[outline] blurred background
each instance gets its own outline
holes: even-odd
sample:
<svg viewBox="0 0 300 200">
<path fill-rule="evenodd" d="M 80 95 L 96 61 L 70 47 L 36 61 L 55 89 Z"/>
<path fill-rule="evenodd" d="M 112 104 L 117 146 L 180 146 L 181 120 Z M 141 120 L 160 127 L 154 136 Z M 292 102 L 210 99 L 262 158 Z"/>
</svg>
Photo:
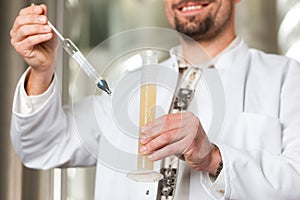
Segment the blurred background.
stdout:
<svg viewBox="0 0 300 200">
<path fill-rule="evenodd" d="M 0 24 L 0 54 L 2 63 L 0 69 L 0 90 L 1 94 L 0 113 L 0 200 L 93 200 L 95 168 L 80 168 L 58 169 L 43 171 L 28 169 L 24 167 L 12 148 L 9 135 L 11 111 L 14 89 L 19 78 L 27 66 L 10 45 L 10 39 L 9 32 L 15 18 L 20 9 L 33 3 L 37 4 L 44 3 L 48 5 L 48 15 L 53 24 L 66 36 L 72 39 L 86 55 L 102 41 L 113 35 L 132 28 L 152 26 L 153 27 L 169 27 L 164 17 L 163 0 L 53 0 L 35 1 L 20 0 L 16 1 L 0 1 L 0 13 L 2 20 Z M 238 4 L 237 13 L 237 32 L 246 40 L 250 47 L 254 47 L 268 52 L 282 54 L 300 60 L 300 0 L 243 0 Z M 71 94 L 70 86 L 74 80 L 74 71 L 78 67 L 70 61 L 68 56 L 59 47 L 57 70 L 63 93 L 63 104 L 69 103 L 72 95 L 79 98 L 85 94 L 79 91 L 75 94 Z"/>
</svg>

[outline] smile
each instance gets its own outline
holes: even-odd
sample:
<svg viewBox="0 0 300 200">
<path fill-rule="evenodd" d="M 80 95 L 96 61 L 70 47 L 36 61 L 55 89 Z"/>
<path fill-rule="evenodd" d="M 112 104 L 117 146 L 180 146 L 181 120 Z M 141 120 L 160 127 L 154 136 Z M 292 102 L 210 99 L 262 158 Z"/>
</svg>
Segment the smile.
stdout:
<svg viewBox="0 0 300 200">
<path fill-rule="evenodd" d="M 191 3 L 187 3 L 183 5 L 178 6 L 177 9 L 181 12 L 183 13 L 196 12 L 200 11 L 201 9 L 209 5 L 209 3 L 201 2 L 196 2 L 198 3 L 189 2 Z"/>
<path fill-rule="evenodd" d="M 196 5 L 198 6 L 191 6 L 183 7 L 181 10 L 182 12 L 189 11 L 197 10 L 202 8 L 202 6 L 200 5 Z"/>
</svg>

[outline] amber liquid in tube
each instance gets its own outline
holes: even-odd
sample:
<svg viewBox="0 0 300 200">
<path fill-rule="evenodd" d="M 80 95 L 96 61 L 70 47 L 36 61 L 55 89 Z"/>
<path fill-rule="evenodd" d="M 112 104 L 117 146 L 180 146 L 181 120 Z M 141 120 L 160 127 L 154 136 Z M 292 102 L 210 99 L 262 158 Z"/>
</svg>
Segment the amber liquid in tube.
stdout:
<svg viewBox="0 0 300 200">
<path fill-rule="evenodd" d="M 144 84 L 146 85 L 142 85 L 141 89 L 140 100 L 140 124 L 139 122 L 140 127 L 142 127 L 151 121 L 155 118 L 156 95 L 156 85 L 152 84 Z M 153 162 L 148 159 L 148 157 L 143 155 L 139 152 L 138 157 L 138 169 L 141 170 L 153 170 Z M 142 145 L 139 141 L 139 149 L 140 149 Z M 141 133 L 139 135 L 141 138 Z"/>
</svg>

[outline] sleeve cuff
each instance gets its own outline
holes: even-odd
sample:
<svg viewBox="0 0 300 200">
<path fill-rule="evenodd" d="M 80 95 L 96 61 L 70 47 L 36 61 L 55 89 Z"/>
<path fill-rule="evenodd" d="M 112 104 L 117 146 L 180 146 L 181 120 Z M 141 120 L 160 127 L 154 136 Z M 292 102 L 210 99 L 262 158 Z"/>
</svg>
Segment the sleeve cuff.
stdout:
<svg viewBox="0 0 300 200">
<path fill-rule="evenodd" d="M 214 190 L 223 194 L 225 193 L 225 183 L 224 170 L 222 169 L 218 177 L 216 178 L 218 179 L 212 180 L 212 187 Z"/>
<path fill-rule="evenodd" d="M 201 172 L 200 176 L 201 178 L 201 183 L 202 185 L 208 193 L 213 199 L 224 199 L 225 197 L 226 180 L 225 175 L 225 168 L 224 166 L 217 178 L 210 176 L 209 173 L 205 172 Z M 218 144 L 222 158 L 223 162 L 224 165 L 224 161 L 225 157 L 222 153 L 223 153 Z"/>
</svg>

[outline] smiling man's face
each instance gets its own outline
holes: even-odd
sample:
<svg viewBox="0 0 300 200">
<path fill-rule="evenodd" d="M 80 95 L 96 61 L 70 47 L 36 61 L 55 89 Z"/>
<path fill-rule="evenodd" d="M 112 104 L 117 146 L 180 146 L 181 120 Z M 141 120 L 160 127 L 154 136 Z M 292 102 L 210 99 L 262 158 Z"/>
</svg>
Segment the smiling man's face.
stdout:
<svg viewBox="0 0 300 200">
<path fill-rule="evenodd" d="M 197 41 L 205 41 L 212 40 L 222 32 L 227 30 L 231 23 L 233 23 L 233 15 L 235 3 L 240 0 L 164 0 L 166 17 L 171 25 L 175 30 L 191 37 Z"/>
</svg>

